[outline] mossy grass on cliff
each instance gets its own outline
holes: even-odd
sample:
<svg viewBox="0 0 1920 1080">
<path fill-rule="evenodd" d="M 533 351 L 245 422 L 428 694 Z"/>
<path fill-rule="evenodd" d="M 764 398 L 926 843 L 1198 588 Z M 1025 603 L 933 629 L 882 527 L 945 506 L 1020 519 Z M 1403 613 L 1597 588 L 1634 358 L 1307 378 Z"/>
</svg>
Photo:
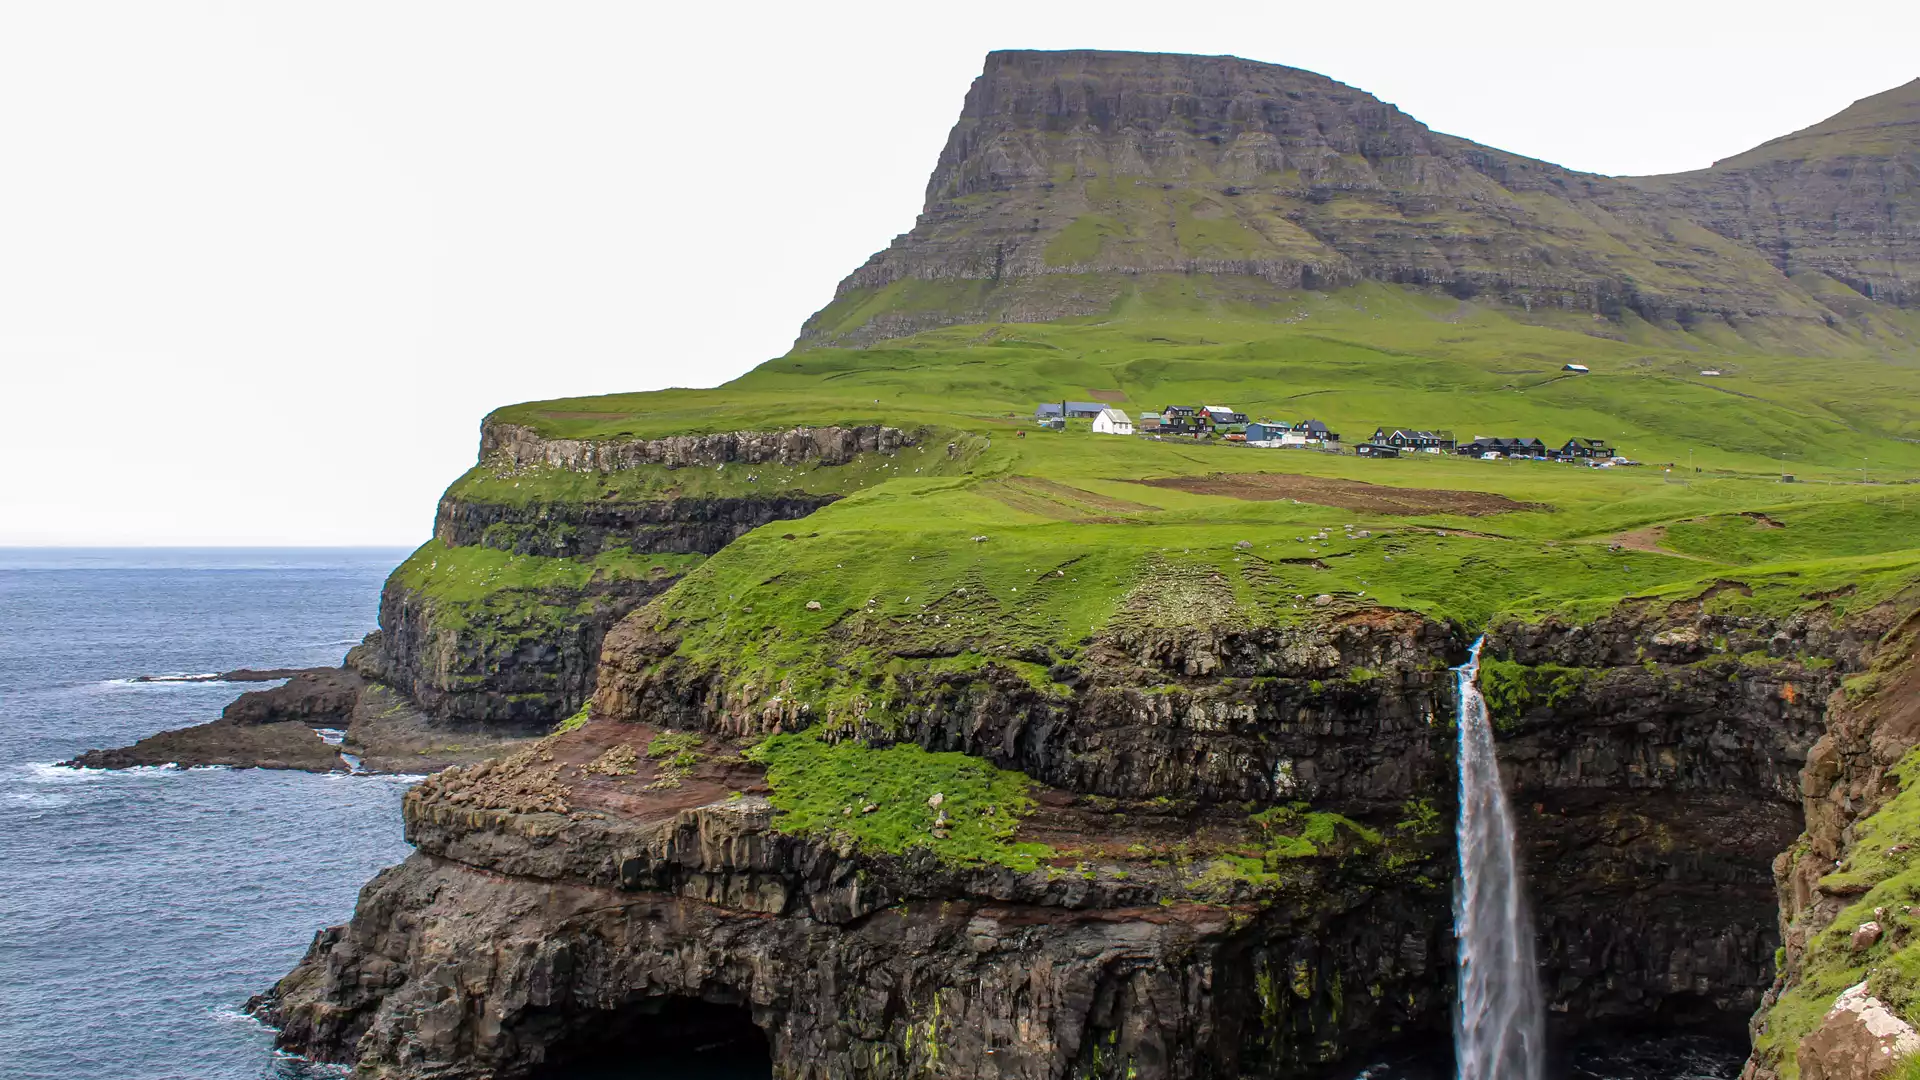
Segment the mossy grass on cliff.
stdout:
<svg viewBox="0 0 1920 1080">
<path fill-rule="evenodd" d="M 1920 915 L 1920 813 L 1920 748 L 1911 752 L 1892 770 L 1900 791 L 1880 809 L 1856 823 L 1853 844 L 1844 862 L 1819 882 L 1821 890 L 1851 898 L 1829 925 L 1809 940 L 1800 960 L 1799 976 L 1768 1010 L 1755 1038 L 1755 1050 L 1762 1060 L 1773 1061 L 1782 1080 L 1794 1080 L 1801 1074 L 1796 1054 L 1801 1039 L 1818 1027 L 1840 993 L 1865 979 L 1871 993 L 1912 1023 L 1920 1024 Z M 1883 929 L 1878 940 L 1858 951 L 1851 945 L 1856 929 L 1872 920 Z"/>
<path fill-rule="evenodd" d="M 1408 880 L 1432 881 L 1423 874 L 1435 849 L 1430 839 L 1443 831 L 1438 812 L 1426 801 L 1416 800 L 1408 804 L 1405 817 L 1383 832 L 1340 814 L 1297 801 L 1265 807 L 1249 814 L 1247 843 L 1216 851 L 1202 861 L 1190 887 L 1197 897 L 1225 899 L 1244 889 L 1268 893 L 1315 880 L 1299 863 L 1309 859 L 1372 859 L 1380 869 Z"/>
<path fill-rule="evenodd" d="M 593 587 L 678 576 L 704 559 L 703 555 L 637 554 L 618 549 L 587 559 L 559 558 L 517 554 L 479 546 L 452 547 L 433 539 L 419 548 L 393 572 L 392 581 L 443 608 L 447 620 L 459 621 L 467 611 L 518 603 L 538 604 L 542 593 L 577 593 Z"/>
<path fill-rule="evenodd" d="M 1482 658 L 1479 673 L 1479 685 L 1494 723 L 1503 729 L 1516 723 L 1530 710 L 1536 708 L 1552 708 L 1580 693 L 1591 674 L 1590 670 L 1547 663 L 1524 665 L 1492 656 Z"/>
<path fill-rule="evenodd" d="M 955 752 L 933 753 L 911 744 L 878 748 L 856 740 L 826 741 L 818 730 L 772 735 L 750 749 L 749 757 L 765 765 L 779 830 L 825 838 L 841 833 L 872 851 L 897 854 L 924 847 L 949 862 L 1003 865 L 1025 872 L 1053 854 L 1045 845 L 1014 840 L 1020 818 L 1030 810 L 1032 782 L 1022 773 L 997 768 L 978 758 Z"/>
<path fill-rule="evenodd" d="M 579 559 L 516 554 L 480 546 L 449 546 L 436 539 L 418 549 L 390 575 L 388 587 L 404 589 L 407 603 L 420 607 L 434 647 L 444 658 L 463 653 L 486 657 L 485 670 L 502 670 L 517 649 L 528 642 L 557 643 L 575 639 L 579 622 L 592 618 L 610 618 L 637 603 L 638 597 L 663 586 L 703 560 L 704 556 L 671 554 L 636 555 L 622 548 Z M 447 689 L 471 689 L 486 685 L 483 671 L 449 677 Z"/>
</svg>

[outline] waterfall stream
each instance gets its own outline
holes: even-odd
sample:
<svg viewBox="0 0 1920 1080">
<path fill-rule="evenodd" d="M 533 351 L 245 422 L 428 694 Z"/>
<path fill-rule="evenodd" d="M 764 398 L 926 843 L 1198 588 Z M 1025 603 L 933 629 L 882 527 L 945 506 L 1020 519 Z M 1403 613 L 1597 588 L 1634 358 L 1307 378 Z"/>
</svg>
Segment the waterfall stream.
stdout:
<svg viewBox="0 0 1920 1080">
<path fill-rule="evenodd" d="M 1460 863 L 1454 897 L 1458 979 L 1454 1032 L 1457 1080 L 1541 1080 L 1544 1060 L 1544 1012 L 1536 968 L 1533 930 L 1526 908 L 1521 868 L 1516 857 L 1512 811 L 1502 788 L 1486 703 L 1477 685 L 1483 639 L 1475 642 L 1468 662 L 1457 670 L 1459 798 L 1457 834 Z"/>
</svg>

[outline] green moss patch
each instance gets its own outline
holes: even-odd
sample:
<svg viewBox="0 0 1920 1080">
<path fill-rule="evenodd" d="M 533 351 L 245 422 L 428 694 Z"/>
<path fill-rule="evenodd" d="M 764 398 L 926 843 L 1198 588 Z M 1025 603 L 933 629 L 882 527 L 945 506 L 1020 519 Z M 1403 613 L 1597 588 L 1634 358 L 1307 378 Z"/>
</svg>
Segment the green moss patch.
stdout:
<svg viewBox="0 0 1920 1080">
<path fill-rule="evenodd" d="M 952 862 L 1000 864 L 1021 871 L 1032 870 L 1053 853 L 1046 845 L 1014 841 L 1020 818 L 1030 811 L 1032 781 L 1020 772 L 1000 769 L 969 755 L 954 752 L 934 753 L 909 744 L 878 748 L 850 739 L 831 744 L 812 731 L 770 736 L 749 751 L 749 757 L 765 765 L 779 830 L 821 838 L 844 833 L 864 848 L 896 855 L 921 846 Z M 946 825 L 935 826 L 945 812 Z"/>
<path fill-rule="evenodd" d="M 1593 673 L 1590 669 L 1563 666 L 1554 664 L 1525 665 L 1493 657 L 1484 657 L 1479 674 L 1479 686 L 1488 706 L 1490 718 L 1500 727 L 1511 726 L 1533 709 L 1557 707 L 1582 691 Z"/>
</svg>

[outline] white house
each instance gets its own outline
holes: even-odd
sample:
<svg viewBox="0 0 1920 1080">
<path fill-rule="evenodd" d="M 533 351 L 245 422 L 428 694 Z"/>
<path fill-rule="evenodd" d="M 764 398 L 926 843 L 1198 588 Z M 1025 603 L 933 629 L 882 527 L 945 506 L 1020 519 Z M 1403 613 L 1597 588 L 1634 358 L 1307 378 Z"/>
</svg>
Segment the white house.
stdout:
<svg viewBox="0 0 1920 1080">
<path fill-rule="evenodd" d="M 1093 420 L 1092 429 L 1095 433 L 1119 435 L 1133 435 L 1133 423 L 1129 416 L 1123 411 L 1109 407 L 1101 410 Z"/>
<path fill-rule="evenodd" d="M 1578 374 L 1590 373 L 1590 368 L 1586 365 L 1575 363 L 1567 363 L 1563 365 L 1562 371 Z"/>
</svg>

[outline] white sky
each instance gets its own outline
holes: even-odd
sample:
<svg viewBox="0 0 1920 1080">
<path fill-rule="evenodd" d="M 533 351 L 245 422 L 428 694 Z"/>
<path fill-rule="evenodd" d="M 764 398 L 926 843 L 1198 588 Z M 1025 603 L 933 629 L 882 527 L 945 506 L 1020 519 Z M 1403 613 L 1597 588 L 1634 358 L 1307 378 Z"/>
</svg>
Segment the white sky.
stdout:
<svg viewBox="0 0 1920 1080">
<path fill-rule="evenodd" d="M 473 460 L 478 419 L 496 405 L 542 397 L 717 383 L 781 352 L 845 273 L 913 222 L 927 175 L 985 52 L 994 48 L 1104 48 L 1233 54 L 1316 70 L 1376 94 L 1440 130 L 1593 172 L 1648 173 L 1701 167 L 1920 75 L 1920 4 L 1874 0 L 1815 8 L 1758 2 L 1565 4 L 1044 2 L 890 3 L 260 2 L 62 2 L 0 4 L 0 381 L 7 464 L 0 476 L 0 544 L 411 544 L 427 537 L 436 495 Z"/>
</svg>

